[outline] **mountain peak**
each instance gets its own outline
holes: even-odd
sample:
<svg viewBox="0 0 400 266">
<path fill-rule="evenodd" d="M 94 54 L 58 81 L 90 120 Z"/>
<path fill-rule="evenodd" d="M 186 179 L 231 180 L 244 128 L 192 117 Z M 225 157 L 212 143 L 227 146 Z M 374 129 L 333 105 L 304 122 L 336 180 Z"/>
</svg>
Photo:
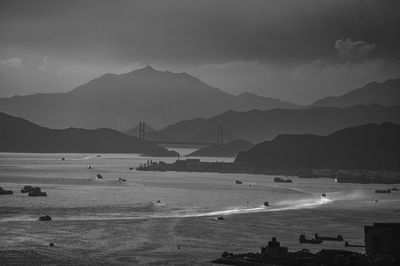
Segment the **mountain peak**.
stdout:
<svg viewBox="0 0 400 266">
<path fill-rule="evenodd" d="M 132 74 L 140 72 L 142 73 L 146 73 L 161 72 L 157 70 L 150 65 L 148 63 L 147 65 L 141 68 L 133 70 L 133 71 L 126 73 L 127 74 Z"/>
<path fill-rule="evenodd" d="M 157 71 L 149 64 L 146 65 L 146 66 L 141 69 L 138 70 L 154 71 Z"/>
</svg>

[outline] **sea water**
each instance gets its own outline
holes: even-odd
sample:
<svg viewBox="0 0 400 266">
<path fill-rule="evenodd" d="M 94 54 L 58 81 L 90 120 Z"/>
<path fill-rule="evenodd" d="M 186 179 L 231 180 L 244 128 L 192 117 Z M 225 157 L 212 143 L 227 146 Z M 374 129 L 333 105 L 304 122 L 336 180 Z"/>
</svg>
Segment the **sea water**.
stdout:
<svg viewBox="0 0 400 266">
<path fill-rule="evenodd" d="M 373 190 L 393 187 L 387 185 L 367 184 L 336 184 L 333 179 L 302 179 L 292 176 L 293 183 L 273 183 L 274 176 L 243 174 L 236 174 L 169 172 L 141 172 L 134 169 L 148 160 L 173 162 L 176 158 L 154 158 L 142 157 L 136 154 L 30 154 L 0 153 L 0 186 L 14 191 L 14 195 L 0 195 L 0 263 L 29 263 L 34 261 L 40 264 L 52 263 L 69 264 L 158 264 L 166 265 L 207 264 L 224 252 L 256 252 L 272 237 L 276 236 L 280 242 L 291 250 L 306 248 L 314 252 L 324 248 L 336 248 L 345 249 L 343 242 L 325 242 L 321 245 L 299 244 L 298 239 L 300 233 L 312 237 L 314 233 L 329 236 L 341 235 L 352 244 L 364 244 L 363 226 L 376 222 L 400 222 L 400 192 L 393 191 L 389 194 L 375 194 Z M 48 197 L 30 197 L 19 192 L 25 185 L 39 186 L 47 193 Z M 38 216 L 49 215 L 54 219 L 50 222 L 38 222 Z M 199 158 L 210 161 L 232 161 L 234 158 Z M 364 252 L 363 248 L 345 248 L 352 251 Z M 233 184 L 236 179 L 242 180 L 244 184 Z M 96 179 L 96 174 L 101 174 L 104 179 Z M 180 154 L 190 153 L 181 148 Z M 264 206 L 265 201 L 269 202 L 269 207 Z M 225 220 L 217 220 L 221 215 Z M 126 182 L 118 181 L 122 177 Z M 48 246 L 52 242 L 56 247 Z M 327 197 L 320 197 L 323 192 Z"/>
</svg>

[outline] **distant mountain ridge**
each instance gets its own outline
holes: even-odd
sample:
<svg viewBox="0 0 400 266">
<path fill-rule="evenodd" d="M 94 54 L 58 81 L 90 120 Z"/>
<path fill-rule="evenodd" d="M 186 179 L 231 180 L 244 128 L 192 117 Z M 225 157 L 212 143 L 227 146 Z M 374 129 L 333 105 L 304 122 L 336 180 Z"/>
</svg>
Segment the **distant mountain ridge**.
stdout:
<svg viewBox="0 0 400 266">
<path fill-rule="evenodd" d="M 292 135 L 286 134 L 280 135 L 271 141 L 266 141 L 258 144 L 246 152 L 240 152 L 236 159 L 237 162 L 247 162 L 253 167 L 259 170 L 284 169 L 290 169 L 294 170 L 319 168 L 326 169 L 351 169 L 374 170 L 398 170 L 400 167 L 400 125 L 386 122 L 379 125 L 375 124 L 369 124 L 343 129 L 327 136 L 318 136 L 309 134 L 299 135 Z"/>
<path fill-rule="evenodd" d="M 18 152 L 69 153 L 136 153 L 157 154 L 157 156 L 177 156 L 177 153 L 169 151 L 163 147 L 134 137 L 129 136 L 115 130 L 103 128 L 92 130 L 75 128 L 71 128 L 60 130 L 41 127 L 24 119 L 8 115 L 0 112 L 0 123 L 2 127 L 0 131 L 0 152 Z"/>
<path fill-rule="evenodd" d="M 256 143 L 263 141 L 272 139 L 281 134 L 302 134 L 307 133 L 323 135 L 327 135 L 344 128 L 370 123 L 381 123 L 386 121 L 396 123 L 400 123 L 400 105 L 387 107 L 378 105 L 361 105 L 344 108 L 328 107 L 318 107 L 306 109 L 275 109 L 262 111 L 256 110 L 243 112 L 229 111 L 214 117 L 206 119 L 200 118 L 183 121 L 166 127 L 157 133 L 168 136 L 181 141 L 206 142 L 212 142 L 216 140 L 216 130 L 217 124 L 222 123 L 229 133 L 229 135 Z M 209 138 L 204 138 L 202 132 L 215 132 L 212 134 L 205 134 Z M 202 136 L 201 140 L 197 136 Z"/>
<path fill-rule="evenodd" d="M 222 144 L 218 144 L 202 148 L 188 155 L 189 156 L 213 157 L 235 157 L 237 156 L 239 152 L 249 150 L 252 146 L 253 148 L 254 144 L 250 142 L 243 140 L 234 140 L 227 143 Z"/>
<path fill-rule="evenodd" d="M 342 95 L 335 97 L 329 97 L 323 98 L 311 104 L 310 107 L 346 107 L 354 105 L 359 105 L 378 104 L 386 106 L 400 105 L 400 79 L 391 79 L 381 83 L 376 82 L 372 82 L 358 89 L 356 89 Z"/>
<path fill-rule="evenodd" d="M 247 93 L 236 96 L 227 93 L 206 84 L 197 78 L 185 73 L 174 73 L 167 71 L 159 71 L 147 65 L 147 67 L 123 74 L 106 74 L 74 89 L 68 93 L 38 94 L 23 96 L 17 96 L 0 99 L 0 111 L 25 118 L 39 125 L 54 128 L 79 127 L 84 128 L 112 128 L 125 132 L 135 126 L 140 120 L 159 128 L 182 120 L 200 117 L 209 117 L 228 110 L 236 110 L 241 111 L 254 109 L 289 108 L 298 108 L 298 105 L 281 101 L 277 99 L 267 98 Z"/>
</svg>

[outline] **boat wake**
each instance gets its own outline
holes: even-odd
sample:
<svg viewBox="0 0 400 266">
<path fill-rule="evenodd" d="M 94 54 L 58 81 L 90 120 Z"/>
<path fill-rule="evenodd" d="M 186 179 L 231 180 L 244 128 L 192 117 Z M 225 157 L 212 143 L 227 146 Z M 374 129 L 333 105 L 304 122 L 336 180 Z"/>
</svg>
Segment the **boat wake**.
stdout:
<svg viewBox="0 0 400 266">
<path fill-rule="evenodd" d="M 178 216 L 178 218 L 211 216 L 241 214 L 251 213 L 266 212 L 272 212 L 293 210 L 318 207 L 318 206 L 332 202 L 332 200 L 327 198 L 323 198 L 319 199 L 308 199 L 292 201 L 281 201 L 275 205 L 279 207 L 268 207 L 262 206 L 251 208 L 240 208 L 240 207 L 223 210 L 206 212 L 202 213 L 188 213 Z"/>
<path fill-rule="evenodd" d="M 197 217 L 202 217 L 223 216 L 243 214 L 266 212 L 273 212 L 294 210 L 310 208 L 314 208 L 322 205 L 331 203 L 333 200 L 326 198 L 307 198 L 309 199 L 293 200 L 287 200 L 274 203 L 274 207 L 259 206 L 255 207 L 232 207 L 221 210 L 203 210 L 193 209 L 189 210 L 187 209 L 183 210 L 167 211 L 162 210 L 161 212 L 145 213 L 136 212 L 108 213 L 99 213 L 95 215 L 83 215 L 61 216 L 57 217 L 56 215 L 52 217 L 54 221 L 96 221 L 119 220 L 133 220 L 156 219 L 192 218 Z M 17 221 L 22 222 L 37 221 L 36 216 L 22 215 L 21 216 L 5 217 L 0 219 L 0 222 L 6 222 Z"/>
</svg>

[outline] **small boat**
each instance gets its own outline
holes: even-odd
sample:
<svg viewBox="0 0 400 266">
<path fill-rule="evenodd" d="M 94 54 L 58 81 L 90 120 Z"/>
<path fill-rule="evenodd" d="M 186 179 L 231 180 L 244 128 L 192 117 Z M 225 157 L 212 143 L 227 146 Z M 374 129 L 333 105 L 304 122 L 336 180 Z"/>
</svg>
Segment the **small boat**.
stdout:
<svg viewBox="0 0 400 266">
<path fill-rule="evenodd" d="M 398 191 L 400 190 L 396 187 L 394 187 L 390 190 L 394 191 Z"/>
<path fill-rule="evenodd" d="M 335 237 L 329 237 L 319 236 L 317 232 L 314 237 L 316 240 L 331 241 L 343 241 L 344 239 L 342 235 L 338 235 Z"/>
<path fill-rule="evenodd" d="M 63 161 L 65 161 L 65 158 L 63 157 L 60 159 Z"/>
<path fill-rule="evenodd" d="M 101 157 L 101 155 L 97 155 L 96 157 Z"/>
<path fill-rule="evenodd" d="M 375 189 L 375 193 L 391 193 L 392 190 L 391 189 L 381 190 L 377 189 L 376 191 Z"/>
<path fill-rule="evenodd" d="M 28 196 L 32 197 L 47 196 L 47 193 L 46 192 L 42 192 L 40 187 L 34 187 L 32 191 L 28 193 Z"/>
<path fill-rule="evenodd" d="M 361 247 L 362 248 L 366 246 L 364 245 L 358 245 L 350 244 L 347 240 L 345 243 L 345 247 Z"/>
<path fill-rule="evenodd" d="M 219 217 L 217 217 L 216 220 L 225 220 L 225 218 L 221 216 Z"/>
<path fill-rule="evenodd" d="M 127 179 L 119 178 L 118 177 L 118 181 L 125 182 L 126 180 Z"/>
<path fill-rule="evenodd" d="M 311 239 L 306 239 L 305 235 L 304 234 L 300 235 L 299 240 L 299 242 L 302 244 L 306 243 L 311 244 L 320 244 L 324 241 L 323 240 Z"/>
<path fill-rule="evenodd" d="M 103 178 L 101 174 L 96 174 L 96 179 L 103 179 Z"/>
<path fill-rule="evenodd" d="M 88 165 L 87 169 L 92 169 L 91 165 Z"/>
<path fill-rule="evenodd" d="M 33 189 L 33 187 L 31 186 L 24 186 L 24 187 L 21 191 L 21 193 L 28 193 L 32 191 Z"/>
<path fill-rule="evenodd" d="M 267 201 L 265 201 L 263 205 L 266 207 L 269 207 L 269 202 Z"/>
<path fill-rule="evenodd" d="M 326 198 L 327 197 L 325 193 L 322 193 L 321 197 Z"/>
<path fill-rule="evenodd" d="M 378 200 L 373 200 L 373 203 L 378 203 Z"/>
<path fill-rule="evenodd" d="M 38 217 L 40 218 L 37 220 L 42 221 L 51 221 L 52 219 L 49 215 L 45 215 L 45 216 Z"/>
<path fill-rule="evenodd" d="M 236 184 L 243 184 L 243 181 L 239 180 L 237 180 L 233 183 Z"/>
<path fill-rule="evenodd" d="M 279 177 L 275 177 L 277 178 L 274 178 L 274 182 L 277 183 L 292 183 L 292 180 L 290 179 L 284 179 Z"/>
<path fill-rule="evenodd" d="M 1 186 L 0 188 L 0 195 L 9 195 L 13 194 L 13 191 L 9 190 L 4 190 Z"/>
</svg>

